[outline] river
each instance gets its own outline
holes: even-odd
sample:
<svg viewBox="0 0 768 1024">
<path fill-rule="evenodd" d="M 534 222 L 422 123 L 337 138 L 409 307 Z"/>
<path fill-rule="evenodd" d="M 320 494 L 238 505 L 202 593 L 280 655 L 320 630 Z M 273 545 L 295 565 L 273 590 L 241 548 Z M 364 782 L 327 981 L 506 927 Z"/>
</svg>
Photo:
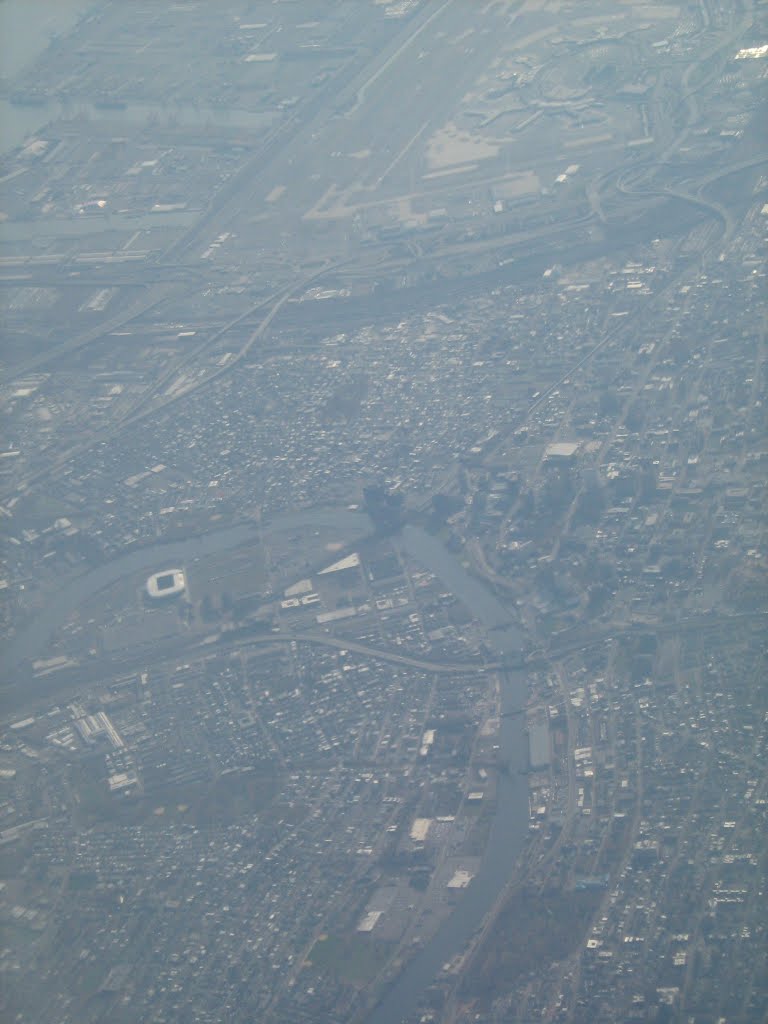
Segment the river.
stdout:
<svg viewBox="0 0 768 1024">
<path fill-rule="evenodd" d="M 510 613 L 501 603 L 485 583 L 469 574 L 460 563 L 437 538 L 414 526 L 408 524 L 402 532 L 402 544 L 411 556 L 419 561 L 445 584 L 450 591 L 465 605 L 490 633 L 489 644 L 496 654 L 517 655 L 523 646 L 523 638 L 519 628 L 514 622 Z"/>
<path fill-rule="evenodd" d="M 509 773 L 498 775 L 496 810 L 480 868 L 456 908 L 434 935 L 411 959 L 366 1020 L 366 1024 L 399 1024 L 413 1020 L 421 999 L 444 965 L 466 949 L 470 940 L 505 889 L 528 833 L 529 811 L 527 777 L 522 773 L 527 766 L 527 741 L 523 716 L 501 717 L 499 738 L 500 754 L 509 763 Z M 526 697 L 526 680 L 523 672 L 508 674 L 502 696 L 502 711 L 511 712 L 519 708 Z"/>
<path fill-rule="evenodd" d="M 497 807 L 480 868 L 452 914 L 442 924 L 435 935 L 412 957 L 368 1018 L 368 1024 L 399 1024 L 412 1018 L 424 994 L 445 963 L 464 950 L 511 878 L 513 866 L 526 838 L 529 820 L 527 779 L 522 773 L 527 763 L 527 744 L 522 715 L 502 716 L 498 741 L 500 758 L 509 765 L 509 772 L 498 775 Z M 369 518 L 357 512 L 344 509 L 298 512 L 261 525 L 241 524 L 182 541 L 157 544 L 137 549 L 68 581 L 37 615 L 34 621 L 7 645 L 0 660 L 3 678 L 8 680 L 19 663 L 43 656 L 52 636 L 87 599 L 113 583 L 138 572 L 161 568 L 251 543 L 258 544 L 263 536 L 280 531 L 311 528 L 337 528 L 347 544 L 370 534 Z M 487 645 L 501 658 L 520 652 L 523 636 L 509 612 L 483 582 L 471 576 L 438 539 L 416 526 L 407 525 L 400 536 L 400 542 L 409 555 L 438 577 L 487 629 Z M 514 712 L 524 704 L 527 690 L 524 672 L 506 673 L 502 693 L 502 712 Z"/>
<path fill-rule="evenodd" d="M 71 578 L 45 605 L 35 618 L 12 639 L 4 645 L 0 660 L 0 672 L 3 682 L 7 682 L 13 671 L 22 663 L 42 656 L 56 631 L 68 621 L 73 612 L 90 598 L 115 582 L 141 571 L 157 570 L 170 565 L 186 563 L 196 557 L 213 554 L 249 542 L 258 543 L 258 533 L 255 526 L 241 525 L 187 540 L 154 545 L 138 548 L 83 574 Z"/>
<path fill-rule="evenodd" d="M 181 541 L 162 542 L 136 548 L 89 571 L 72 577 L 51 597 L 30 623 L 4 645 L 0 657 L 0 677 L 5 683 L 21 663 L 42 657 L 55 632 L 67 623 L 73 612 L 96 594 L 120 580 L 142 571 L 155 571 L 171 565 L 183 565 L 197 558 L 214 554 L 250 543 L 258 544 L 263 536 L 274 532 L 313 526 L 320 528 L 338 527 L 355 538 L 370 531 L 370 523 L 366 516 L 345 509 L 289 514 L 274 522 L 263 524 L 260 530 L 255 524 L 242 524 L 210 532 Z"/>
<path fill-rule="evenodd" d="M 498 774 L 497 807 L 480 867 L 458 906 L 437 932 L 408 963 L 367 1019 L 367 1024 L 396 1024 L 413 1019 L 421 999 L 444 965 L 465 949 L 510 880 L 515 862 L 521 851 L 528 832 L 529 812 L 527 779 L 523 773 L 527 766 L 527 743 L 524 718 L 514 713 L 524 704 L 527 694 L 526 674 L 520 671 L 505 674 L 501 698 L 502 715 L 498 740 L 500 758 L 508 764 L 510 772 Z M 436 575 L 488 630 L 486 643 L 500 657 L 520 652 L 523 634 L 486 584 L 471 576 L 439 540 L 416 527 L 407 526 L 402 533 L 402 542 L 408 553 Z"/>
</svg>

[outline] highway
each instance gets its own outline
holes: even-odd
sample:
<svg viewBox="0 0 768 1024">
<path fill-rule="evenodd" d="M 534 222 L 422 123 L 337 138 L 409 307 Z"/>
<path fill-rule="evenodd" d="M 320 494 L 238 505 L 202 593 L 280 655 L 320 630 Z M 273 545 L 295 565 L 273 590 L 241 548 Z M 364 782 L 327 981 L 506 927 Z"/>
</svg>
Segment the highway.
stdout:
<svg viewBox="0 0 768 1024">
<path fill-rule="evenodd" d="M 211 635 L 203 639 L 192 639 L 189 634 L 152 644 L 152 649 L 126 651 L 111 657 L 101 656 L 92 662 L 84 661 L 42 677 L 29 677 L 21 687 L 18 678 L 0 690 L 5 715 L 17 715 L 37 707 L 49 706 L 52 699 L 63 700 L 82 691 L 84 686 L 107 678 L 124 676 L 145 670 L 148 664 L 168 663 L 193 656 L 198 657 L 209 651 L 211 657 L 230 652 L 241 652 L 262 647 L 300 643 L 336 649 L 431 673 L 449 675 L 482 673 L 499 669 L 501 664 L 496 661 L 481 661 L 459 662 L 435 660 L 404 654 L 390 648 L 379 648 L 327 634 L 298 632 L 283 632 L 244 637 L 240 631 Z"/>
<path fill-rule="evenodd" d="M 304 643 L 328 647 L 344 651 L 349 651 L 376 659 L 439 674 L 471 674 L 497 670 L 500 666 L 500 662 L 492 661 L 456 662 L 433 660 L 400 654 L 391 649 L 373 647 L 343 638 L 314 633 L 299 633 L 285 634 L 279 633 L 263 637 L 234 642 L 233 646 L 246 648 L 252 645 L 274 642 L 283 643 Z M 222 640 L 227 636 L 223 633 Z"/>
</svg>

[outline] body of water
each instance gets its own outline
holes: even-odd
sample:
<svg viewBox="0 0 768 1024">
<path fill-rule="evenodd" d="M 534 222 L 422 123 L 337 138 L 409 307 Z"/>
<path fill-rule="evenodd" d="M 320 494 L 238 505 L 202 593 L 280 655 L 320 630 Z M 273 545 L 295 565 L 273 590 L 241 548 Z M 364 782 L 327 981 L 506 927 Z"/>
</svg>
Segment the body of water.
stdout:
<svg viewBox="0 0 768 1024">
<path fill-rule="evenodd" d="M 441 580 L 446 586 L 492 634 L 489 644 L 497 654 L 515 655 L 519 653 L 523 645 L 522 633 L 509 612 L 501 603 L 486 583 L 468 573 L 458 560 L 437 538 L 414 526 L 408 525 L 402 530 L 402 543 L 407 552 Z"/>
<path fill-rule="evenodd" d="M 153 104 L 138 102 L 114 104 L 94 102 L 84 97 L 63 98 L 29 96 L 36 102 L 14 103 L 7 97 L 0 98 L 0 152 L 8 152 L 43 131 L 48 124 L 61 120 L 90 120 L 107 123 L 118 132 L 120 128 L 151 123 L 175 131 L 208 129 L 241 130 L 244 134 L 264 132 L 274 120 L 274 114 L 227 107 L 208 107 L 190 103 Z M 14 79 L 38 59 L 56 38 L 73 30 L 95 5 L 92 0 L 0 0 L 0 70 L 10 95 L 14 95 Z"/>
<path fill-rule="evenodd" d="M 15 77 L 41 56 L 55 38 L 70 31 L 93 5 L 92 0 L 1 0 L 0 5 L 0 72 L 7 83 L 11 83 Z M 49 119 L 43 108 L 30 108 L 14 107 L 4 98 L 0 103 L 0 152 L 5 152 L 17 146 Z"/>
<path fill-rule="evenodd" d="M 496 811 L 479 870 L 453 912 L 428 942 L 409 961 L 369 1017 L 367 1024 L 396 1024 L 413 1019 L 420 1001 L 445 964 L 464 951 L 512 877 L 513 868 L 527 836 L 529 821 L 528 786 L 524 772 L 527 767 L 527 741 L 524 718 L 516 713 L 524 703 L 527 695 L 526 673 L 519 671 L 504 674 L 501 701 L 502 716 L 498 738 L 500 760 L 510 769 L 498 775 Z M 454 555 L 438 540 L 420 528 L 408 526 L 403 530 L 402 541 L 409 554 L 437 576 L 486 628 L 488 647 L 500 657 L 518 654 L 522 646 L 522 633 L 509 613 L 486 584 L 469 574 Z"/>
<path fill-rule="evenodd" d="M 7 152 L 33 137 L 45 135 L 46 126 L 60 121 L 71 122 L 73 128 L 82 123 L 87 130 L 87 122 L 102 122 L 118 135 L 123 130 L 148 125 L 183 135 L 185 128 L 195 135 L 204 129 L 213 132 L 241 132 L 244 138 L 263 134 L 274 121 L 274 114 L 224 107 L 208 107 L 191 104 L 172 104 L 166 105 L 129 102 L 120 106 L 106 106 L 82 99 L 65 101 L 52 98 L 39 103 L 21 104 L 12 102 L 7 98 L 0 98 L 0 152 Z"/>
<path fill-rule="evenodd" d="M 529 821 L 528 784 L 524 771 L 527 766 L 527 740 L 524 720 L 519 714 L 502 718 L 498 738 L 500 756 L 509 764 L 509 772 L 498 774 L 496 811 L 479 870 L 453 912 L 444 922 L 433 937 L 411 958 L 367 1019 L 365 1024 L 400 1024 L 414 1019 L 420 1001 L 445 964 L 464 951 L 511 880 L 515 864 L 527 836 Z M 502 710 L 508 712 L 518 710 L 526 695 L 525 673 L 517 672 L 507 675 L 502 696 Z"/>
</svg>

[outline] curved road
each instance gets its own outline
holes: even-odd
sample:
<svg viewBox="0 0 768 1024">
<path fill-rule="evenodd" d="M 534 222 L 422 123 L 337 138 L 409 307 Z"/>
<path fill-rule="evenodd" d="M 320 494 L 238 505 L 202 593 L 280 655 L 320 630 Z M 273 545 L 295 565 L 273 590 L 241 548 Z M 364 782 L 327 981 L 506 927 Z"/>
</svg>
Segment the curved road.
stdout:
<svg viewBox="0 0 768 1024">
<path fill-rule="evenodd" d="M 479 673 L 500 668 L 500 662 L 451 662 L 433 661 L 423 658 L 400 654 L 390 649 L 375 648 L 353 641 L 328 635 L 309 633 L 297 633 L 293 634 L 272 634 L 262 637 L 249 638 L 241 642 L 235 641 L 233 646 L 246 647 L 259 644 L 292 642 L 313 644 L 361 654 L 380 660 L 441 674 L 471 673 Z M 222 640 L 227 635 L 223 633 Z"/>
</svg>

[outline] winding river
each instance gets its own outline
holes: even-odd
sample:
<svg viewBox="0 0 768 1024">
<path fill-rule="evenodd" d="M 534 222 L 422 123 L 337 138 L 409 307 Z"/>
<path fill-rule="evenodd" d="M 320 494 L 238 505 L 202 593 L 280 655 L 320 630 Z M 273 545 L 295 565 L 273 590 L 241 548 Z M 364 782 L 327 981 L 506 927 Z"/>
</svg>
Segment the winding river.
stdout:
<svg viewBox="0 0 768 1024">
<path fill-rule="evenodd" d="M 368 1018 L 369 1024 L 398 1024 L 412 1019 L 424 994 L 445 964 L 463 951 L 504 890 L 528 832 L 528 787 L 522 771 L 526 766 L 527 748 L 523 718 L 517 714 L 500 718 L 499 756 L 509 764 L 509 772 L 498 775 L 497 808 L 480 868 L 452 914 L 407 963 Z M 25 629 L 6 645 L 0 663 L 4 680 L 11 678 L 15 668 L 23 662 L 43 656 L 55 631 L 67 622 L 73 610 L 107 586 L 138 572 L 188 562 L 192 559 L 252 543 L 271 533 L 302 528 L 336 528 L 348 543 L 370 534 L 370 521 L 360 513 L 345 509 L 301 512 L 262 525 L 242 524 L 181 541 L 157 544 L 132 551 L 68 581 Z M 521 650 L 522 635 L 509 613 L 485 584 L 471 575 L 437 538 L 410 524 L 402 531 L 400 542 L 408 554 L 439 578 L 487 629 L 487 645 L 501 658 Z M 502 695 L 502 712 L 512 712 L 521 707 L 526 697 L 526 676 L 520 671 L 505 674 Z"/>
<path fill-rule="evenodd" d="M 456 909 L 433 936 L 408 963 L 367 1019 L 367 1024 L 401 1024 L 412 1019 L 423 996 L 444 965 L 463 951 L 503 892 L 512 875 L 513 868 L 527 835 L 529 816 L 527 779 L 522 773 L 527 766 L 527 743 L 523 716 L 511 714 L 522 706 L 527 696 L 525 673 L 518 671 L 503 676 L 502 711 L 499 738 L 500 756 L 509 766 L 509 773 L 499 773 L 497 787 L 497 808 L 479 870 Z M 436 575 L 488 630 L 486 642 L 493 652 L 501 657 L 519 652 L 522 646 L 522 635 L 509 613 L 485 584 L 469 575 L 457 559 L 434 537 L 417 527 L 407 526 L 402 533 L 402 542 L 408 553 Z"/>
<path fill-rule="evenodd" d="M 252 541 L 258 543 L 258 534 L 254 526 L 242 525 L 182 541 L 151 545 L 133 550 L 70 580 L 53 596 L 29 624 L 4 645 L 0 661 L 0 673 L 4 683 L 20 664 L 43 656 L 55 632 L 67 622 L 73 611 L 81 606 L 90 598 L 112 584 L 137 572 L 189 561 L 196 557 L 213 554 Z"/>
</svg>

